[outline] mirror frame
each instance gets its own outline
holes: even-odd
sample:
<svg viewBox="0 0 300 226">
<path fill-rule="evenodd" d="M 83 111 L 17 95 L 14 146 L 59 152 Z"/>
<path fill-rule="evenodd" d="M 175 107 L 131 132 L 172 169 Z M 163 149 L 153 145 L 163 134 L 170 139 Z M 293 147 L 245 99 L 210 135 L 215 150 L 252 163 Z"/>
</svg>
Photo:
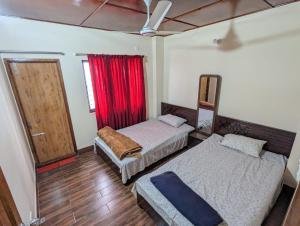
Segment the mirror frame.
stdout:
<svg viewBox="0 0 300 226">
<path fill-rule="evenodd" d="M 201 74 L 199 80 L 198 95 L 197 110 L 197 114 L 196 127 L 195 127 L 197 132 L 202 134 L 205 135 L 211 135 L 214 131 L 215 119 L 218 111 L 219 101 L 221 86 L 222 77 L 220 75 L 206 74 Z M 215 101 L 214 107 L 211 107 L 203 105 L 200 104 L 200 96 L 201 82 L 201 78 L 204 77 L 216 78 L 217 80 L 216 92 Z M 214 111 L 212 125 L 211 133 L 207 133 L 199 130 L 198 127 L 198 125 L 199 109 L 201 107 L 205 109 Z"/>
</svg>

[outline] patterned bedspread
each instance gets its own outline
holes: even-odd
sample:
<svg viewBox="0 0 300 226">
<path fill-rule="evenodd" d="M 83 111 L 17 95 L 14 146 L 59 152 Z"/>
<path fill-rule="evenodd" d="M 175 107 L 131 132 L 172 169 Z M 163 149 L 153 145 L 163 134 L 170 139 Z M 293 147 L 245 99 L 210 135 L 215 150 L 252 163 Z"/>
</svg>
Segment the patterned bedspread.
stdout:
<svg viewBox="0 0 300 226">
<path fill-rule="evenodd" d="M 272 206 L 276 192 L 281 185 L 283 175 L 285 168 L 286 160 L 284 156 L 268 152 L 263 153 L 262 158 L 256 158 L 223 146 L 219 144 L 222 137 L 215 134 L 203 142 L 147 175 L 137 180 L 133 188 L 133 192 L 138 192 L 164 219 L 170 225 L 181 225 L 179 226 L 191 225 L 191 223 L 175 209 L 172 205 L 153 185 L 150 181 L 150 177 L 169 171 L 175 172 L 180 178 L 186 184 L 220 214 L 224 221 L 223 223 L 232 226 L 259 226 L 262 222 Z"/>
</svg>

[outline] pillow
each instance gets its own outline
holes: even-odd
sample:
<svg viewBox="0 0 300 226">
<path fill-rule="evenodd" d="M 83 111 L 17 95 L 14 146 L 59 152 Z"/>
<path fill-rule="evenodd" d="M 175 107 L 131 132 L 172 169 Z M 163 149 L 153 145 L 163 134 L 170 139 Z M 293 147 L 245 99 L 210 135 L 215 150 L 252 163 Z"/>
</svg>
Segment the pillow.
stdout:
<svg viewBox="0 0 300 226">
<path fill-rule="evenodd" d="M 260 152 L 261 152 L 264 145 L 264 144 L 268 143 L 266 141 L 260 140 L 255 139 L 244 136 L 232 134 L 226 134 L 223 139 L 220 143 L 221 145 L 240 151 L 247 154 L 255 157 L 259 157 Z"/>
<path fill-rule="evenodd" d="M 184 124 L 187 120 L 183 118 L 169 114 L 165 115 L 163 115 L 158 117 L 158 121 L 159 120 L 167 124 L 177 128 Z"/>
</svg>

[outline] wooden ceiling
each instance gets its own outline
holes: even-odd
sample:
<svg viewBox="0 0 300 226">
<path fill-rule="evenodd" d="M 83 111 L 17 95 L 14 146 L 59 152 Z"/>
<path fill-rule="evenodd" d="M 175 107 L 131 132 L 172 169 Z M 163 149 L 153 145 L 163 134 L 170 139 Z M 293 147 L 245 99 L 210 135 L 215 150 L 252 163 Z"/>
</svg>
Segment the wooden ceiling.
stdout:
<svg viewBox="0 0 300 226">
<path fill-rule="evenodd" d="M 52 22 L 99 29 L 121 31 L 137 31 L 141 29 L 146 20 L 146 8 L 143 0 L 110 0 L 104 5 L 105 0 L 34 0 L 0 0 L 0 15 L 19 17 L 36 20 Z M 173 4 L 164 21 L 161 25 L 158 30 L 175 31 L 184 31 L 193 29 L 233 18 L 290 3 L 298 1 L 299 0 L 172 0 Z M 156 7 L 158 0 L 153 0 L 151 6 L 151 12 Z"/>
</svg>

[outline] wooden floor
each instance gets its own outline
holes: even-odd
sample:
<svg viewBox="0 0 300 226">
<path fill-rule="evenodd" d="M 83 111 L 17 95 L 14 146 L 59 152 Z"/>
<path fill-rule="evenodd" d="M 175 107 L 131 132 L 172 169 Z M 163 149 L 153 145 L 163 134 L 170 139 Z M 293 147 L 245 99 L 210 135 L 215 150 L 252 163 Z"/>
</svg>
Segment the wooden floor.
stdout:
<svg viewBox="0 0 300 226">
<path fill-rule="evenodd" d="M 46 222 L 42 225 L 57 225 L 61 226 L 68 225 L 116 225 L 120 226 L 127 225 L 155 225 L 151 218 L 136 204 L 136 200 L 131 192 L 132 185 L 124 186 L 118 176 L 112 168 L 112 166 L 103 161 L 101 157 L 91 152 L 86 152 L 77 157 L 77 161 L 53 172 L 43 174 L 38 176 L 38 188 L 39 198 L 40 216 L 46 218 Z"/>
</svg>

